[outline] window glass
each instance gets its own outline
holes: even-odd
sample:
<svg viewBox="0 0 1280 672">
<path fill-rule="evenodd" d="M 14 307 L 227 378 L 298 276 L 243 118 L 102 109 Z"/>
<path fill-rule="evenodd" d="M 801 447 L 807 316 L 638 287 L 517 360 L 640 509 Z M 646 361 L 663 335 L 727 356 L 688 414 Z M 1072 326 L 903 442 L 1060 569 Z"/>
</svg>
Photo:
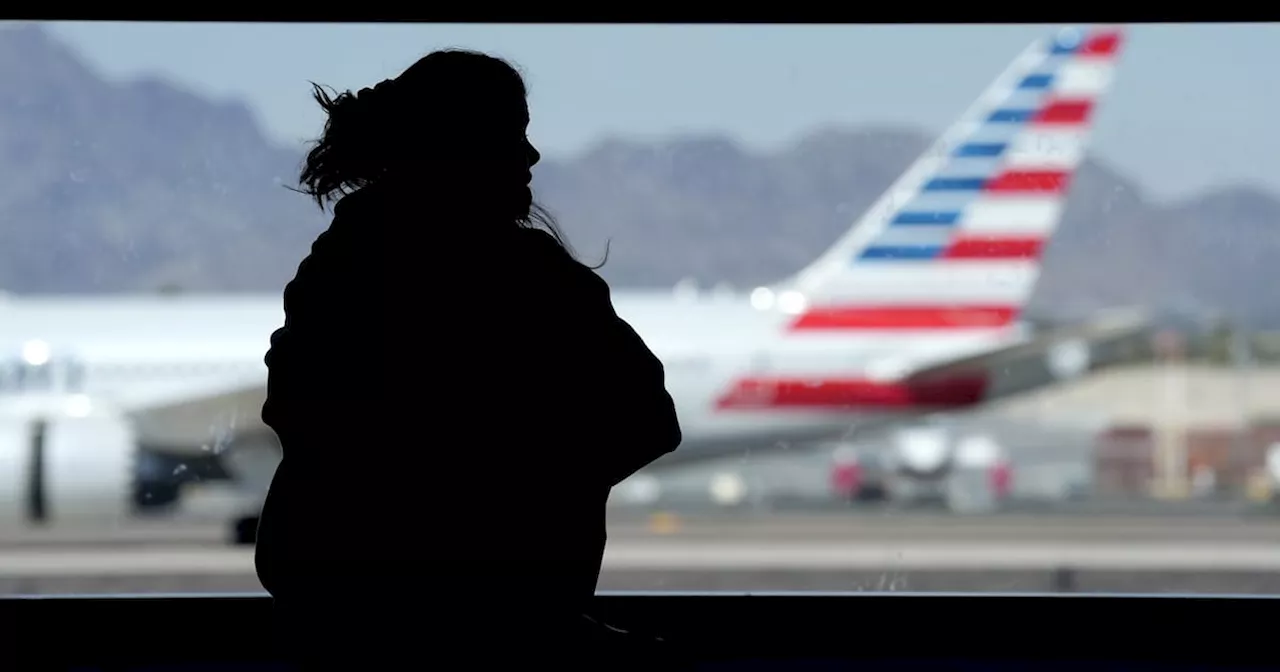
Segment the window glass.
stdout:
<svg viewBox="0 0 1280 672">
<path fill-rule="evenodd" d="M 533 189 L 585 260 L 603 259 L 615 306 L 662 359 L 685 432 L 681 449 L 613 489 L 602 589 L 668 590 L 1175 591 L 1266 593 L 1276 590 L 1280 432 L 1280 292 L 1274 279 L 1280 217 L 1280 87 L 1272 86 L 1280 32 L 1274 25 L 1043 26 L 382 25 L 6 22 L 0 35 L 0 367 L 0 593 L 258 591 L 247 534 L 279 458 L 276 440 L 260 421 L 269 334 L 282 323 L 281 290 L 329 217 L 295 191 L 301 156 L 324 122 L 308 82 L 356 90 L 393 76 L 430 49 L 458 45 L 508 57 L 527 74 L 532 119 L 528 134 L 542 154 Z"/>
</svg>

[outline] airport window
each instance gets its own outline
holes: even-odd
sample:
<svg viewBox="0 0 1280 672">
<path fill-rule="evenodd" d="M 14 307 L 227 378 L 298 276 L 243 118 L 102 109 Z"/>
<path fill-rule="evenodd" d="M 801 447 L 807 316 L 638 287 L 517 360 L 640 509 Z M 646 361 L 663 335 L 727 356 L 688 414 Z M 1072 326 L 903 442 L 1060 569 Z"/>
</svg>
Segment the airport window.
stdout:
<svg viewBox="0 0 1280 672">
<path fill-rule="evenodd" d="M 0 418 L 0 459 L 27 464 L 32 426 L 49 422 L 44 455 L 100 460 L 103 478 L 42 484 L 54 501 L 47 525 L 90 531 L 81 546 L 46 544 L 44 527 L 0 529 L 0 553 L 47 554 L 55 571 L 0 578 L 0 591 L 70 592 L 258 590 L 246 528 L 280 459 L 274 443 L 261 440 L 266 344 L 282 320 L 281 291 L 332 216 L 293 190 L 304 153 L 325 122 L 307 82 L 357 91 L 394 75 L 433 47 L 462 46 L 509 57 L 528 77 L 535 198 L 554 216 L 575 251 L 609 282 L 615 307 L 663 361 L 685 440 L 671 457 L 643 468 L 611 490 L 602 589 L 1051 591 L 1072 571 L 1076 591 L 1277 593 L 1274 555 L 1262 550 L 1280 531 L 1280 331 L 1271 260 L 1280 255 L 1280 175 L 1280 94 L 1266 85 L 1280 51 L 1280 25 L 996 26 L 533 25 L 10 22 L 0 26 L 0 55 L 25 67 L 0 69 L 0 174 L 22 176 L 0 190 L 0 215 L 11 223 L 0 251 Z M 137 536 L 161 550 L 200 539 L 214 556 L 153 572 L 112 541 Z M 101 573 L 55 558 L 100 544 Z M 532 482 L 515 506 L 537 508 L 540 488 Z M 378 453 L 353 445 L 353 461 Z"/>
<path fill-rule="evenodd" d="M 55 393 L 75 394 L 83 391 L 86 370 L 83 362 L 73 358 L 53 358 L 36 360 L 29 357 L 19 357 L 0 362 L 0 395 L 46 394 Z"/>
</svg>

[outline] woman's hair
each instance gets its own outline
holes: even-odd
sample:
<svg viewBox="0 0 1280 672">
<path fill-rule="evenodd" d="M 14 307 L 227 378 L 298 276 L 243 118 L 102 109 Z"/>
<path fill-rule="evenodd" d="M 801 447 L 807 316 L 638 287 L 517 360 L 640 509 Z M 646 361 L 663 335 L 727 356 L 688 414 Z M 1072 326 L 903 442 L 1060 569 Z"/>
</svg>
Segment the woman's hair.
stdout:
<svg viewBox="0 0 1280 672">
<path fill-rule="evenodd" d="M 321 208 L 392 173 L 403 157 L 405 135 L 433 124 L 442 126 L 441 138 L 453 135 L 474 116 L 474 111 L 512 105 L 515 100 L 524 100 L 528 92 L 520 72 L 505 60 L 470 50 L 453 49 L 431 52 L 395 78 L 355 93 L 348 91 L 335 94 L 312 82 L 312 96 L 328 116 L 321 135 L 307 155 L 299 177 L 300 192 L 312 197 Z M 526 217 L 515 223 L 521 226 L 543 228 L 572 256 L 573 252 L 551 214 L 535 202 Z"/>
</svg>

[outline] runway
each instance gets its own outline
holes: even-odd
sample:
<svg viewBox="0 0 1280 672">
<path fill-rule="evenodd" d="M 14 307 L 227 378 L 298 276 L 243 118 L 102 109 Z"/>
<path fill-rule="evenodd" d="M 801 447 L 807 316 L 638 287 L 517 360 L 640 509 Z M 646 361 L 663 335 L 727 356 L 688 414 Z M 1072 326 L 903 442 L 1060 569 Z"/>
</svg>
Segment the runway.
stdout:
<svg viewBox="0 0 1280 672">
<path fill-rule="evenodd" d="M 605 552 L 604 565 L 607 570 L 640 571 L 803 571 L 866 570 L 1046 571 L 1062 568 L 1098 571 L 1280 571 L 1280 544 L 1125 544 L 1112 542 L 1086 546 L 1062 543 L 924 543 L 884 545 L 876 543 L 775 542 L 766 545 L 738 542 L 664 542 L 653 543 L 613 542 Z M 0 553 L 0 577 L 175 575 L 231 575 L 253 573 L 252 549 L 158 547 L 141 549 L 22 549 Z"/>
<path fill-rule="evenodd" d="M 1203 546 L 1113 547 L 1067 553 L 1063 547 L 1027 544 L 1008 547 L 918 546 L 896 553 L 889 549 L 835 546 L 821 547 L 788 544 L 748 552 L 721 545 L 663 545 L 659 547 L 615 546 L 608 552 L 599 584 L 601 590 L 782 591 L 1075 592 L 1115 592 L 1280 594 L 1280 549 L 1257 547 L 1212 548 Z M 252 570 L 252 552 L 238 549 L 153 549 L 85 551 L 29 551 L 0 554 L 0 594 L 66 594 L 246 592 L 262 590 Z"/>
<path fill-rule="evenodd" d="M 956 541 L 988 543 L 1003 542 L 1065 542 L 1089 544 L 1108 542 L 1246 543 L 1280 539 L 1280 516 L 1142 516 L 1035 514 L 1004 514 L 977 516 L 899 512 L 756 513 L 748 511 L 702 512 L 622 512 L 611 512 L 608 522 L 609 538 L 615 542 L 635 540 L 735 541 L 764 546 L 778 542 L 847 542 L 893 544 Z M 23 548 L 88 548 L 217 547 L 229 543 L 229 526 L 223 521 L 208 522 L 162 519 L 122 521 L 116 525 L 87 528 L 0 528 L 0 553 Z M 542 517 L 546 527 L 556 526 L 556 516 L 551 512 Z M 418 532 L 429 537 L 432 528 L 426 523 Z"/>
<path fill-rule="evenodd" d="M 600 584 L 602 590 L 840 590 L 1190 592 L 1280 593 L 1280 520 L 1245 519 L 995 516 L 976 518 L 890 514 L 866 516 L 816 514 L 759 516 L 658 514 L 647 516 L 614 516 Z M 87 536 L 64 530 L 28 530 L 0 535 L 0 593 L 224 592 L 261 590 L 253 572 L 252 548 L 228 546 L 224 526 L 152 522 L 103 530 Z M 430 529 L 423 529 L 424 543 L 429 543 Z"/>
<path fill-rule="evenodd" d="M 1130 543 L 1145 542 L 1213 543 L 1226 542 L 1261 542 L 1280 539 L 1280 517 L 1059 515 L 1049 514 L 1007 514 L 976 516 L 890 512 L 864 513 L 837 512 L 787 514 L 659 513 L 614 515 L 609 522 L 609 536 L 614 541 L 659 537 L 689 540 L 745 541 L 764 545 L 780 541 L 798 541 L 892 543 L 953 541 L 994 542 L 1068 542 L 1090 544 L 1111 541 Z"/>
</svg>

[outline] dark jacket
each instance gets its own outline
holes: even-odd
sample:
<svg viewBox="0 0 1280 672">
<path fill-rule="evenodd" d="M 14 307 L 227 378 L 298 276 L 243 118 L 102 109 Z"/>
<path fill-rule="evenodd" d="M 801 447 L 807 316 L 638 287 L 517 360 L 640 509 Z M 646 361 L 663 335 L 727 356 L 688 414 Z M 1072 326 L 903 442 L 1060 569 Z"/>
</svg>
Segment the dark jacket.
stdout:
<svg viewBox="0 0 1280 672">
<path fill-rule="evenodd" d="M 386 590 L 479 591 L 521 590 L 547 601 L 592 593 L 604 543 L 604 502 L 612 485 L 680 444 L 680 429 L 659 361 L 613 309 L 606 283 L 542 231 L 469 223 L 463 208 L 415 218 L 412 200 L 366 188 L 341 200 L 330 228 L 318 238 L 284 293 L 285 325 L 272 335 L 264 420 L 279 436 L 285 453 L 264 506 L 256 556 L 259 578 L 274 596 L 298 601 L 323 590 L 375 596 Z"/>
</svg>

